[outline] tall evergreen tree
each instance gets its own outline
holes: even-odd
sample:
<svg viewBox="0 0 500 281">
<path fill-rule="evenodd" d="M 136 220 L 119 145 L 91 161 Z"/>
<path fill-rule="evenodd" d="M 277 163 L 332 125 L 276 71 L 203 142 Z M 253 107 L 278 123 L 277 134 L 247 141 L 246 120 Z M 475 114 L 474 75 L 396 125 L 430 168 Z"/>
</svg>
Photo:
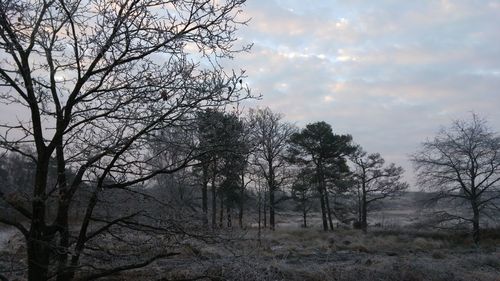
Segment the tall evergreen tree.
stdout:
<svg viewBox="0 0 500 281">
<path fill-rule="evenodd" d="M 334 134 L 330 125 L 325 122 L 317 122 L 308 125 L 298 133 L 294 133 L 290 139 L 291 146 L 289 149 L 291 162 L 310 167 L 314 172 L 314 176 L 319 196 L 322 213 L 323 228 L 326 232 L 329 226 L 333 231 L 332 210 L 329 200 L 326 185 L 328 178 L 347 171 L 349 169 L 346 163 L 346 156 L 353 152 L 356 148 L 351 144 L 352 138 L 350 135 L 338 135 Z"/>
</svg>

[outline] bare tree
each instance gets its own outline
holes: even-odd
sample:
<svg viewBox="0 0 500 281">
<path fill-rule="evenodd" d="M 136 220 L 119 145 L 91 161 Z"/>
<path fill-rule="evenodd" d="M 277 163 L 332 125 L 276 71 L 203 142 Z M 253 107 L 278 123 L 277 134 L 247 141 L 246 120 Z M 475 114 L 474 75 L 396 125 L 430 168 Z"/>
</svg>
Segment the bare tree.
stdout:
<svg viewBox="0 0 500 281">
<path fill-rule="evenodd" d="M 254 157 L 253 163 L 260 168 L 259 169 L 265 179 L 269 193 L 269 224 L 271 229 L 275 230 L 275 209 L 277 201 L 275 197 L 275 193 L 281 186 L 287 177 L 285 171 L 286 160 L 285 156 L 287 149 L 289 137 L 295 132 L 294 127 L 290 124 L 283 121 L 281 115 L 272 112 L 268 107 L 264 109 L 250 110 L 249 115 L 249 122 L 253 128 L 253 140 L 255 144 Z"/>
<path fill-rule="evenodd" d="M 357 151 L 350 155 L 350 158 L 355 167 L 353 173 L 356 184 L 358 201 L 358 220 L 363 231 L 367 232 L 367 218 L 370 204 L 378 200 L 396 196 L 408 188 L 408 184 L 401 181 L 402 176 L 404 172 L 403 168 L 392 163 L 386 166 L 384 160 L 379 153 L 368 154 L 358 146 Z"/>
<path fill-rule="evenodd" d="M 474 243 L 480 243 L 480 228 L 481 216 L 490 216 L 490 211 L 498 209 L 497 201 L 500 196 L 500 136 L 488 127 L 486 121 L 475 114 L 473 114 L 470 120 L 455 120 L 450 127 L 441 129 L 435 138 L 422 143 L 420 150 L 411 157 L 417 173 L 418 184 L 424 189 L 435 192 L 434 201 L 445 201 L 460 204 L 466 203 L 469 207 L 444 210 L 445 217 L 449 219 L 472 224 Z"/>
<path fill-rule="evenodd" d="M 104 190 L 117 190 L 105 194 L 112 197 L 115 193 L 141 194 L 136 185 L 145 184 L 159 174 L 172 173 L 190 165 L 193 154 L 160 167 L 147 150 L 147 144 L 159 131 L 171 126 L 180 126 L 190 114 L 201 108 L 219 106 L 238 99 L 236 87 L 240 77 L 225 74 L 219 65 L 220 58 L 230 57 L 236 50 L 234 45 L 238 13 L 245 0 L 211 1 L 188 0 L 184 1 L 131 0 L 117 1 L 100 0 L 80 1 L 8 1 L 0 1 L 0 102 L 6 105 L 16 104 L 27 118 L 1 124 L 0 146 L 4 149 L 23 155 L 35 164 L 35 174 L 28 202 L 20 203 L 0 192 L 0 198 L 25 218 L 21 221 L 14 221 L 0 216 L 0 222 L 15 227 L 26 237 L 27 246 L 28 280 L 45 280 L 50 277 L 59 280 L 71 280 L 78 271 L 87 272 L 90 267 L 94 270 L 85 278 L 93 279 L 146 265 L 159 258 L 171 256 L 170 251 L 155 247 L 138 261 L 130 261 L 124 253 L 114 254 L 112 264 L 89 262 L 98 248 L 111 244 L 101 237 L 116 237 L 114 230 L 126 228 L 142 233 L 147 230 L 157 235 L 171 231 L 170 223 L 155 227 L 143 223 L 152 221 L 141 209 L 124 212 L 110 221 L 93 212 L 101 205 L 111 201 L 104 198 Z M 76 194 L 83 186 L 91 187 L 83 218 L 71 226 L 68 215 Z M 49 164 L 55 160 L 57 168 L 56 185 L 49 185 Z M 50 196 L 56 197 L 57 210 L 52 217 L 46 213 Z M 69 171 L 74 171 L 74 176 L 68 177 Z M 188 50 L 196 50 L 196 54 L 190 54 Z M 34 148 L 33 152 L 22 147 Z"/>
</svg>

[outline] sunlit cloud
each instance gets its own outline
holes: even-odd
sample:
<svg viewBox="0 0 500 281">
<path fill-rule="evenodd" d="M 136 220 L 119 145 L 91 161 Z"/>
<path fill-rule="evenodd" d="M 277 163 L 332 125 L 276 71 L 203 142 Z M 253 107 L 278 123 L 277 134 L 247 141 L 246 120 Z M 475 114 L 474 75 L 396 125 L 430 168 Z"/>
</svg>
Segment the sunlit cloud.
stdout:
<svg viewBox="0 0 500 281">
<path fill-rule="evenodd" d="M 320 120 L 330 122 L 336 131 L 352 134 L 355 140 L 369 151 L 379 152 L 390 161 L 399 161 L 409 172 L 407 178 L 411 178 L 411 167 L 406 156 L 413 152 L 421 141 L 433 136 L 438 128 L 456 118 L 465 118 L 472 111 L 482 114 L 490 120 L 492 127 L 500 129 L 500 70 L 500 5 L 498 1 L 391 1 L 387 0 L 375 1 L 356 0 L 350 1 L 273 1 L 253 0 L 247 4 L 246 14 L 253 19 L 241 32 L 244 40 L 255 43 L 253 52 L 236 57 L 232 64 L 245 68 L 252 81 L 253 91 L 264 94 L 260 104 L 285 114 L 286 118 L 301 125 Z"/>
</svg>

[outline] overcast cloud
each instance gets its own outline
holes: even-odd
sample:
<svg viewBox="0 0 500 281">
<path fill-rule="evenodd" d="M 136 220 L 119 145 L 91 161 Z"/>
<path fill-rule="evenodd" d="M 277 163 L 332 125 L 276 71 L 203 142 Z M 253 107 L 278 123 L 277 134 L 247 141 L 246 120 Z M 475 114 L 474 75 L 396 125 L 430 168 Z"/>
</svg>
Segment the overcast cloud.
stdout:
<svg viewBox="0 0 500 281">
<path fill-rule="evenodd" d="M 325 120 L 331 125 L 337 133 L 348 133 L 369 152 L 380 152 L 387 160 L 404 166 L 407 171 L 407 179 L 412 182 L 412 168 L 407 156 L 418 148 L 419 143 L 433 136 L 441 125 L 447 125 L 455 118 L 467 118 L 472 110 L 487 118 L 491 127 L 500 130 L 500 1 L 310 1 L 250 0 L 243 14 L 252 19 L 247 27 L 241 29 L 240 35 L 244 42 L 254 42 L 251 53 L 237 55 L 233 64 L 247 70 L 249 87 L 264 96 L 257 106 L 268 106 L 275 111 L 285 114 L 286 118 L 302 126 L 310 122 Z"/>
</svg>

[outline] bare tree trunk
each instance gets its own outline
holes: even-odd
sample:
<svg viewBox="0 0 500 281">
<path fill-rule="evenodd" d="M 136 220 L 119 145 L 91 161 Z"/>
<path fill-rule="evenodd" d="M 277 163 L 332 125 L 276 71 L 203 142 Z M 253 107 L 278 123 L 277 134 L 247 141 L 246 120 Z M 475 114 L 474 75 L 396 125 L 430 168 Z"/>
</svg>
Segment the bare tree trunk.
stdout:
<svg viewBox="0 0 500 281">
<path fill-rule="evenodd" d="M 231 214 L 231 207 L 230 209 L 229 204 L 227 204 L 228 206 L 226 208 L 227 223 L 227 227 L 230 228 L 232 227 Z"/>
<path fill-rule="evenodd" d="M 269 198 L 269 222 L 270 228 L 271 230 L 275 230 L 275 215 L 274 196 L 274 189 L 273 191 L 270 187 Z"/>
<path fill-rule="evenodd" d="M 60 249 L 57 253 L 58 266 L 57 273 L 57 281 L 63 281 L 70 280 L 74 274 L 72 270 L 67 270 L 68 260 L 68 252 L 64 250 L 70 247 L 69 238 L 69 220 L 68 216 L 69 212 L 69 204 L 72 196 L 69 192 L 67 183 L 65 167 L 66 163 L 65 162 L 62 143 L 56 147 L 57 167 L 58 174 L 57 178 L 59 190 L 59 197 L 56 221 L 60 237 L 58 245 Z"/>
<path fill-rule="evenodd" d="M 216 227 L 216 216 L 217 210 L 216 206 L 217 204 L 216 200 L 217 198 L 216 177 L 216 171 L 215 173 L 216 165 L 216 161 L 214 158 L 214 163 L 212 179 L 211 193 L 212 195 L 212 228 L 215 229 Z"/>
<path fill-rule="evenodd" d="M 267 192 L 264 192 L 264 198 L 263 203 L 264 201 L 263 210 L 264 226 L 264 228 L 267 228 Z"/>
<path fill-rule="evenodd" d="M 272 164 L 274 163 L 270 162 L 268 164 L 268 178 L 269 198 L 269 220 L 270 228 L 271 230 L 275 230 L 275 193 L 276 187 L 274 175 L 274 170 Z"/>
<path fill-rule="evenodd" d="M 362 200 L 360 188 L 358 186 L 358 192 L 357 196 L 358 202 L 358 215 L 357 213 L 358 217 L 358 224 L 361 224 L 362 218 Z"/>
<path fill-rule="evenodd" d="M 361 222 L 361 227 L 364 233 L 368 232 L 367 231 L 367 205 L 366 190 L 364 182 L 363 185 L 362 189 L 361 208 L 361 219 L 360 224 Z"/>
<path fill-rule="evenodd" d="M 259 189 L 258 202 L 258 237 L 259 245 L 261 245 L 261 217 L 262 201 L 262 197 L 261 192 Z M 259 184 L 260 186 L 260 183 Z"/>
<path fill-rule="evenodd" d="M 222 228 L 223 228 L 223 222 L 224 206 L 224 201 L 223 194 L 221 193 L 219 194 L 220 200 L 220 208 L 219 227 Z"/>
<path fill-rule="evenodd" d="M 239 211 L 238 218 L 239 227 L 242 228 L 243 228 L 243 220 L 244 206 L 245 188 L 244 173 L 242 173 L 241 178 L 241 183 L 242 185 L 240 191 Z"/>
<path fill-rule="evenodd" d="M 318 190 L 320 197 L 320 202 L 322 214 L 323 229 L 324 231 L 328 231 L 328 224 L 327 213 L 325 196 L 327 196 L 327 194 L 325 194 L 326 189 L 324 187 L 324 182 L 322 168 L 321 163 L 317 163 L 318 182 Z"/>
<path fill-rule="evenodd" d="M 209 179 L 208 170 L 208 166 L 205 162 L 203 165 L 203 175 L 202 195 L 202 202 L 203 220 L 203 224 L 206 228 L 208 225 L 208 187 Z"/>
<path fill-rule="evenodd" d="M 49 242 L 43 237 L 38 230 L 31 229 L 27 244 L 28 266 L 28 281 L 43 281 L 47 280 L 48 273 L 48 269 L 50 254 L 50 250 Z"/>
<path fill-rule="evenodd" d="M 479 244 L 480 240 L 480 221 L 479 223 L 480 212 L 476 202 L 473 198 L 472 200 L 473 218 L 473 238 L 474 242 L 476 245 Z"/>
<path fill-rule="evenodd" d="M 41 156 L 38 161 L 35 178 L 35 187 L 34 194 L 35 196 L 32 202 L 32 216 L 33 216 L 27 240 L 28 272 L 28 281 L 41 281 L 47 279 L 50 254 L 50 240 L 46 233 L 45 218 L 46 205 L 44 200 L 47 181 L 47 177 L 49 161 L 48 157 Z"/>
<path fill-rule="evenodd" d="M 303 227 L 306 228 L 307 228 L 307 212 L 305 204 L 303 207 Z"/>
<path fill-rule="evenodd" d="M 327 211 L 328 218 L 330 229 L 331 230 L 333 231 L 333 227 L 332 212 L 330 207 L 329 198 L 329 192 L 324 187 L 325 200 Z"/>
<path fill-rule="evenodd" d="M 240 228 L 243 229 L 243 211 L 244 213 L 243 203 L 240 203 L 240 206 L 238 216 L 238 223 Z"/>
<path fill-rule="evenodd" d="M 328 224 L 326 212 L 325 201 L 323 192 L 322 188 L 319 187 L 318 190 L 320 199 L 320 203 L 322 215 L 323 229 L 324 231 L 328 231 Z"/>
</svg>

